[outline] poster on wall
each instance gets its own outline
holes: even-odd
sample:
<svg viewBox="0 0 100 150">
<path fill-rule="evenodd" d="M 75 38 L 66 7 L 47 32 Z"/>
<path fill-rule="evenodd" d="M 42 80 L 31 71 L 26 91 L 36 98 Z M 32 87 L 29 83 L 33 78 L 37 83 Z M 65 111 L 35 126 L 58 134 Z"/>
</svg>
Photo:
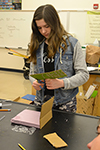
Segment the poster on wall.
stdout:
<svg viewBox="0 0 100 150">
<path fill-rule="evenodd" d="M 3 9 L 8 10 L 6 9 L 10 10 L 8 9 L 13 10 L 21 10 L 22 2 L 22 0 L 0 0 L 0 9 Z"/>
<path fill-rule="evenodd" d="M 100 41 L 100 12 L 94 12 L 88 11 L 87 14 L 87 19 L 86 30 L 85 43 L 88 44 L 93 44 L 94 42 L 94 41 L 98 40 L 96 41 Z"/>
</svg>

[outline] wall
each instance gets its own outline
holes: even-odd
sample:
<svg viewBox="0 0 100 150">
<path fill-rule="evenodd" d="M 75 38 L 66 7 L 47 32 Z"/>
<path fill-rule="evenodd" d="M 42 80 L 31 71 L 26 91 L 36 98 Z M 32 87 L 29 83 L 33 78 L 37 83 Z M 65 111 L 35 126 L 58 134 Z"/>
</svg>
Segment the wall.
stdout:
<svg viewBox="0 0 100 150">
<path fill-rule="evenodd" d="M 61 19 L 61 21 L 67 31 L 74 34 L 76 38 L 78 38 L 82 46 L 83 45 L 85 44 L 86 20 L 86 11 L 84 10 L 92 10 L 93 6 L 93 3 L 99 3 L 100 6 L 100 4 L 100 0 L 95 0 L 97 1 L 91 0 L 66 0 L 59 1 L 57 0 L 45 0 L 37 1 L 33 2 L 33 0 L 27 1 L 29 0 L 23 0 L 22 3 L 22 10 L 24 11 L 11 12 L 11 11 L 7 13 L 8 12 L 0 12 L 0 19 L 1 17 L 0 24 L 0 32 L 1 30 L 0 37 L 0 47 L 4 47 L 7 46 L 11 48 L 16 48 L 21 47 L 25 49 L 27 49 L 27 44 L 28 44 L 30 40 L 31 28 L 30 29 L 33 14 L 33 10 L 34 10 L 40 5 L 46 4 L 48 3 L 54 5 L 57 10 L 59 11 L 59 15 Z M 8 55 L 6 50 L 2 49 L 0 49 L 0 55 L 1 53 L 0 60 L 0 67 L 8 68 L 21 69 L 22 69 L 23 64 L 24 66 L 23 58 L 19 58 L 15 56 L 10 56 Z M 6 60 L 9 60 L 10 63 L 8 63 L 8 61 L 4 61 L 4 58 L 6 58 Z M 26 52 L 22 50 L 18 50 L 21 52 L 26 53 Z M 66 10 L 63 12 L 61 12 L 61 10 Z M 100 9 L 100 7 L 99 6 L 99 11 Z M 3 40 L 2 38 L 3 35 Z M 66 11 L 67 9 L 67 13 Z M 73 11 L 74 9 L 74 13 Z"/>
<path fill-rule="evenodd" d="M 15 69 L 19 70 L 23 70 L 24 64 L 25 64 L 24 61 L 23 57 L 16 56 L 8 54 L 8 50 L 3 48 L 0 48 L 0 68 Z M 21 49 L 17 50 L 19 52 L 26 55 L 26 50 L 22 49 L 24 50 L 19 50 Z"/>
<path fill-rule="evenodd" d="M 95 0 L 97 1 L 93 0 L 61 0 L 63 1 L 59 0 L 60 1 L 56 0 L 39 0 L 35 1 L 31 0 L 27 1 L 29 0 L 23 0 L 22 5 L 22 9 L 25 10 L 31 10 L 35 9 L 40 5 L 47 4 L 51 4 L 55 6 L 57 10 L 58 9 L 59 10 L 66 9 L 64 10 L 69 9 L 75 10 L 76 9 L 82 10 L 80 9 L 84 10 L 88 10 L 86 9 L 92 10 L 93 6 L 93 3 L 99 3 L 100 6 L 100 0 Z M 99 8 L 100 10 L 100 7 Z"/>
<path fill-rule="evenodd" d="M 56 0 L 40 0 L 33 2 L 33 0 L 29 0 L 31 1 L 29 2 L 26 0 L 23 1 L 22 9 L 25 10 L 33 10 L 37 8 L 39 6 L 45 4 L 50 4 L 54 5 L 54 6 L 58 11 L 61 10 L 66 10 L 64 11 L 73 10 L 77 10 L 77 12 L 69 12 L 69 15 L 68 13 L 64 13 L 60 12 L 59 15 L 60 13 L 62 23 L 67 31 L 74 34 L 76 38 L 78 38 L 82 46 L 83 45 L 87 43 L 85 43 L 86 29 L 86 12 L 82 12 L 85 10 L 93 10 L 93 5 L 94 3 L 98 3 L 99 5 L 99 9 L 97 10 L 100 10 L 100 0 L 83 0 L 85 1 L 81 0 L 64 0 L 60 1 Z"/>
</svg>

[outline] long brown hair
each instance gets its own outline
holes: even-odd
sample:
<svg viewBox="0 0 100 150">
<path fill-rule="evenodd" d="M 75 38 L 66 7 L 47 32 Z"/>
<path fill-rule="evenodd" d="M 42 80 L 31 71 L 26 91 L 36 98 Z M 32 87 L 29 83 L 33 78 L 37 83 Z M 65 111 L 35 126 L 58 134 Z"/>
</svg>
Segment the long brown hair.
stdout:
<svg viewBox="0 0 100 150">
<path fill-rule="evenodd" d="M 48 42 L 48 57 L 51 57 L 55 55 L 56 51 L 60 50 L 59 49 L 59 45 L 60 47 L 61 42 L 63 42 L 65 46 L 64 45 L 63 51 L 64 49 L 64 52 L 67 47 L 67 45 L 65 39 L 64 40 L 63 35 L 66 35 L 68 38 L 69 33 L 66 32 L 63 27 L 60 21 L 58 14 L 56 10 L 52 5 L 48 4 L 47 5 L 43 5 L 37 8 L 34 14 L 32 22 L 32 30 L 30 46 L 30 61 L 34 61 L 33 62 L 35 65 L 37 61 L 36 58 L 36 52 L 39 46 L 39 45 L 45 38 L 46 37 L 42 36 L 38 29 L 36 24 L 36 20 L 39 20 L 44 19 L 45 22 L 50 26 L 51 30 L 51 32 L 48 39 L 47 38 Z"/>
</svg>

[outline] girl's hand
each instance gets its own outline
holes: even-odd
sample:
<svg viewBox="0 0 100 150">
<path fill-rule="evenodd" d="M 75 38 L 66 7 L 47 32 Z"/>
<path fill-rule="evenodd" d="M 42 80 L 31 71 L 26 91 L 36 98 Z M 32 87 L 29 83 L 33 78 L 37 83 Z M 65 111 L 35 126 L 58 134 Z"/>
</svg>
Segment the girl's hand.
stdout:
<svg viewBox="0 0 100 150">
<path fill-rule="evenodd" d="M 44 84 L 43 82 L 40 83 L 36 80 L 35 80 L 32 85 L 36 90 L 41 90 L 43 88 Z"/>
<path fill-rule="evenodd" d="M 55 89 L 59 88 L 64 87 L 64 81 L 61 79 L 46 79 L 45 81 L 47 89 Z"/>
</svg>

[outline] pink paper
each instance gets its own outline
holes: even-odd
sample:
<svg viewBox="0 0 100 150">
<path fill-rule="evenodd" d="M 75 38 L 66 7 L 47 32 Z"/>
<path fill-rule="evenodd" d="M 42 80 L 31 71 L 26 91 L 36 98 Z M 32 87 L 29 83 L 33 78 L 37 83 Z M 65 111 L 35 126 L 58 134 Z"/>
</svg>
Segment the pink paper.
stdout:
<svg viewBox="0 0 100 150">
<path fill-rule="evenodd" d="M 40 113 L 42 112 L 31 110 L 26 109 L 24 110 L 18 114 L 13 118 L 11 120 L 12 124 L 13 123 L 24 125 L 33 127 L 40 128 Z"/>
</svg>

